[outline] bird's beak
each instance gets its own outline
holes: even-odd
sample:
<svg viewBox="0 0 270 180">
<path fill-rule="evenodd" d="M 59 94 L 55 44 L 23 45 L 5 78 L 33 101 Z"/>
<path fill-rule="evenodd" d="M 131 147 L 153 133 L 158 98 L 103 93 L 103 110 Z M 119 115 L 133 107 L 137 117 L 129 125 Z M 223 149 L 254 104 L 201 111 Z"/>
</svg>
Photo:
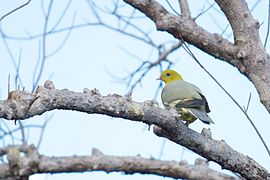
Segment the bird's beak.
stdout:
<svg viewBox="0 0 270 180">
<path fill-rule="evenodd" d="M 164 80 L 162 79 L 164 78 L 160 77 L 155 80 Z"/>
</svg>

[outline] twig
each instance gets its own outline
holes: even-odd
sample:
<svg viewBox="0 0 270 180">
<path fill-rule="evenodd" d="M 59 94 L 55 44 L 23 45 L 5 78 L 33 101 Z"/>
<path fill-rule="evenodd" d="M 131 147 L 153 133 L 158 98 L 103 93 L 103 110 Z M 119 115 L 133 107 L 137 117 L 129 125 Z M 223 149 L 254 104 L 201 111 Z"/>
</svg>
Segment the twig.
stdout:
<svg viewBox="0 0 270 180">
<path fill-rule="evenodd" d="M 270 0 L 268 2 L 268 13 L 267 26 L 267 30 L 264 44 L 264 47 L 266 47 L 268 39 L 270 28 Z"/>
<path fill-rule="evenodd" d="M 10 135 L 12 145 L 13 143 L 14 145 L 14 138 L 15 138 L 12 133 L 12 132 L 9 127 L 7 123 L 2 119 L 1 118 L 1 122 L 4 124 L 2 125 L 1 124 L 1 129 L 4 133 L 3 132 L 3 136 L 6 135 Z M 5 130 L 6 129 L 8 130 L 6 131 L 3 129 L 3 125 L 5 126 Z M 1 140 L 3 138 L 1 137 L 0 137 Z"/>
<path fill-rule="evenodd" d="M 182 161 L 186 150 L 188 150 L 184 147 L 183 147 L 180 157 L 180 161 Z"/>
<path fill-rule="evenodd" d="M 210 3 L 209 7 L 204 10 L 204 7 L 199 14 L 195 17 L 193 19 L 194 21 L 202 15 L 212 8 L 215 4 L 215 2 L 211 4 Z"/>
<path fill-rule="evenodd" d="M 4 15 L 0 18 L 0 22 L 9 15 L 22 8 L 27 5 L 32 1 L 30 0 L 27 1 L 27 2 L 12 10 Z"/>
<path fill-rule="evenodd" d="M 40 146 L 43 139 L 44 134 L 45 130 L 46 127 L 50 120 L 52 119 L 53 115 L 54 114 L 50 115 L 49 118 L 46 114 L 45 118 L 44 123 L 41 127 L 41 129 L 40 136 L 38 142 L 36 146 L 37 146 L 37 148 L 38 150 Z"/>
<path fill-rule="evenodd" d="M 15 69 L 15 71 L 18 67 L 18 66 L 15 59 L 13 52 L 11 50 L 11 48 L 10 48 L 5 35 L 3 33 L 1 28 L 0 33 L 1 33 L 3 38 L 3 42 L 8 52 L 8 56 L 9 55 Z M 20 82 L 21 85 L 22 83 L 22 81 L 19 75 L 18 78 Z"/>
<path fill-rule="evenodd" d="M 262 0 L 257 0 L 253 6 L 251 6 L 251 12 L 253 12 L 253 11 L 261 1 Z"/>
<path fill-rule="evenodd" d="M 8 95 L 10 91 L 10 73 L 8 76 Z"/>
<path fill-rule="evenodd" d="M 70 1 L 68 2 L 60 16 L 53 27 L 51 29 L 49 32 L 51 32 L 55 30 L 56 28 L 60 23 L 64 17 L 69 8 L 71 4 L 72 0 L 68 0 Z M 55 16 L 54 17 L 55 19 Z"/>
<path fill-rule="evenodd" d="M 176 11 L 168 0 L 166 0 L 166 1 L 169 6 L 173 11 L 173 13 L 174 11 L 176 15 L 180 16 L 181 14 Z"/>
<path fill-rule="evenodd" d="M 67 33 L 63 39 L 61 43 L 54 51 L 49 54 L 46 55 L 46 58 L 48 58 L 52 56 L 58 52 L 63 48 L 67 41 L 72 31 L 71 30 L 73 29 L 71 29 L 67 31 Z M 75 12 L 72 19 L 71 26 L 71 27 L 74 26 L 75 21 L 77 13 Z"/>
<path fill-rule="evenodd" d="M 13 130 L 8 129 L 8 131 L 6 131 L 2 128 L 0 126 L 0 130 L 4 133 L 0 136 L 1 141 L 8 135 L 10 135 L 12 139 L 15 139 L 14 134 L 15 133 L 18 131 L 20 131 L 20 127 L 12 129 Z M 25 125 L 24 128 L 26 129 L 37 128 L 41 128 L 44 126 L 42 125 Z M 8 125 L 6 125 L 4 126 L 8 127 Z M 1 122 L 5 122 L 4 120 Z M 14 144 L 14 143 L 15 142 L 11 143 Z M 17 137 L 16 139 L 18 139 Z"/>
<path fill-rule="evenodd" d="M 34 81 L 32 85 L 32 92 L 33 92 L 37 85 L 41 77 L 45 63 L 46 59 L 47 59 L 46 52 L 46 41 L 47 37 L 46 35 L 48 23 L 52 7 L 53 1 L 54 0 L 51 0 L 48 8 L 47 14 L 45 14 L 45 22 L 43 30 L 42 47 L 42 56 L 40 68 L 39 72 L 36 79 Z M 38 63 L 36 66 L 36 70 L 38 67 Z"/>
<path fill-rule="evenodd" d="M 155 46 L 155 44 L 146 32 L 139 27 L 132 23 L 131 22 L 130 18 L 126 18 L 129 20 L 126 20 L 123 16 L 118 14 L 114 11 L 112 12 L 108 12 L 104 10 L 95 4 L 95 2 L 87 0 L 88 4 L 88 5 L 91 10 L 96 18 L 99 24 L 107 28 L 123 34 L 141 41 L 151 46 Z M 101 17 L 98 13 L 97 10 L 100 10 L 101 12 L 114 15 L 117 19 L 118 20 L 118 24 L 122 21 L 124 24 L 125 22 L 124 29 L 126 29 L 127 24 L 133 28 L 133 29 L 143 35 L 141 36 L 143 37 L 138 36 L 133 33 L 129 33 L 129 32 L 123 30 L 123 28 L 119 27 L 119 24 L 118 27 L 114 27 L 104 22 Z M 133 15 L 134 14 L 130 15 L 133 16 Z M 88 22 L 87 19 L 86 22 Z"/>
<path fill-rule="evenodd" d="M 162 144 L 161 145 L 159 154 L 158 159 L 161 159 L 163 155 L 166 143 L 166 139 L 164 137 L 162 140 Z"/>
<path fill-rule="evenodd" d="M 164 48 L 160 48 L 165 46 L 163 45 L 165 44 L 160 45 L 158 51 L 159 49 L 159 56 L 156 61 L 152 62 L 148 61 L 144 61 L 135 71 L 131 73 L 128 77 L 124 78 L 124 80 L 127 79 L 127 84 L 129 87 L 131 83 L 135 76 L 138 72 L 143 71 L 142 73 L 136 81 L 131 85 L 130 90 L 133 90 L 142 80 L 145 75 L 154 67 L 158 66 L 163 62 L 167 62 L 169 67 L 171 66 L 171 63 L 167 58 L 169 55 L 182 46 L 182 44 L 183 43 L 179 42 L 173 45 L 167 50 Z M 161 88 L 161 85 L 160 86 Z"/>
<path fill-rule="evenodd" d="M 247 105 L 248 106 L 244 107 L 245 112 L 247 113 L 250 103 L 251 99 L 251 94 L 252 96 L 251 92 L 250 92 L 248 100 Z"/>
<path fill-rule="evenodd" d="M 26 143 L 26 139 L 24 127 L 21 121 L 19 120 L 18 119 L 19 126 L 20 132 L 21 130 L 21 134 L 22 140 L 21 138 L 22 143 Z M 15 122 L 16 122 L 16 121 L 15 120 Z"/>
<path fill-rule="evenodd" d="M 19 90 L 19 86 L 23 84 L 19 84 L 18 82 L 20 78 L 19 72 L 21 63 L 22 50 L 20 49 L 19 55 L 18 62 L 16 69 L 15 82 L 15 88 L 16 86 Z"/>
</svg>

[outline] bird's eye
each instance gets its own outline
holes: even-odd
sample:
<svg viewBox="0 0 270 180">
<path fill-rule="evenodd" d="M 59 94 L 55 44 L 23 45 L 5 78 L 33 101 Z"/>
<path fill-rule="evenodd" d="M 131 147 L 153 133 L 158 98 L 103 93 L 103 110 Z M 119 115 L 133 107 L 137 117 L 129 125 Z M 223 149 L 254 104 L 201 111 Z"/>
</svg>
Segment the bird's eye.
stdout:
<svg viewBox="0 0 270 180">
<path fill-rule="evenodd" d="M 169 77 L 170 75 L 170 73 L 167 73 L 166 76 Z"/>
</svg>

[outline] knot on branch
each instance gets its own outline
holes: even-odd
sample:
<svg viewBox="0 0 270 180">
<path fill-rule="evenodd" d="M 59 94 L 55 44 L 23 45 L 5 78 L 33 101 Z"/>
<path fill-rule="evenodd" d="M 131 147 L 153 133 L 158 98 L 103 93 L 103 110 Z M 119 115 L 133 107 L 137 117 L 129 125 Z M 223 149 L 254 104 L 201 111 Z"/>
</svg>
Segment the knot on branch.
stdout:
<svg viewBox="0 0 270 180">
<path fill-rule="evenodd" d="M 177 16 L 170 14 L 160 14 L 159 18 L 157 19 L 156 20 L 156 24 L 157 30 L 159 30 L 163 31 L 168 29 L 179 29 L 179 27 L 177 28 L 175 25 L 175 24 L 179 24 L 177 23 L 179 18 Z M 174 22 L 176 23 L 173 23 Z"/>
<path fill-rule="evenodd" d="M 130 90 L 125 96 L 128 101 L 132 101 L 132 96 L 133 90 Z"/>
<path fill-rule="evenodd" d="M 48 80 L 46 80 L 44 84 L 44 87 L 47 89 L 55 89 L 55 87 L 52 81 Z"/>
<path fill-rule="evenodd" d="M 203 128 L 201 134 L 207 138 L 211 138 L 212 136 L 212 134 L 210 128 L 207 129 Z"/>
<path fill-rule="evenodd" d="M 259 29 L 260 27 L 260 23 L 258 19 L 255 19 L 255 25 L 256 29 Z"/>
<path fill-rule="evenodd" d="M 219 34 L 217 33 L 215 33 L 213 34 L 215 39 L 216 39 L 218 43 L 221 43 L 223 40 L 222 36 Z"/>
<path fill-rule="evenodd" d="M 188 162 L 185 160 L 181 160 L 179 163 L 179 165 L 183 166 L 188 165 Z"/>
<path fill-rule="evenodd" d="M 21 100 L 26 101 L 31 100 L 33 97 L 32 93 L 31 93 L 27 91 L 14 90 L 14 91 L 9 92 L 8 96 L 8 100 L 21 101 Z"/>
<path fill-rule="evenodd" d="M 208 166 L 208 161 L 205 159 L 197 158 L 194 163 L 194 165 L 199 165 Z"/>
<path fill-rule="evenodd" d="M 0 108 L 3 109 L 3 116 L 8 119 L 13 119 L 18 120 L 26 116 L 33 103 L 40 97 L 36 95 L 38 94 L 29 93 L 31 92 L 23 91 L 16 90 L 14 91 L 9 92 L 8 97 L 8 98 L 6 101 L 6 106 L 4 106 L 4 105 Z"/>
<path fill-rule="evenodd" d="M 158 102 L 154 100 L 147 100 L 143 102 L 145 103 L 143 104 L 153 107 L 159 107 Z"/>
<path fill-rule="evenodd" d="M 92 148 L 92 155 L 95 156 L 100 156 L 104 155 L 104 153 L 100 151 L 100 150 L 96 148 Z"/>
<path fill-rule="evenodd" d="M 99 90 L 95 88 L 89 92 L 93 93 L 91 94 L 94 95 L 100 95 Z"/>
<path fill-rule="evenodd" d="M 83 93 L 84 93 L 88 94 L 92 96 L 93 95 L 100 95 L 99 90 L 95 88 L 91 90 L 87 89 L 89 88 L 85 88 L 83 89 Z"/>
<path fill-rule="evenodd" d="M 155 134 L 160 137 L 168 137 L 169 136 L 168 132 L 164 130 L 160 127 L 156 125 L 155 126 L 154 124 L 153 129 L 154 134 Z"/>
<path fill-rule="evenodd" d="M 243 49 L 239 51 L 237 55 L 237 58 L 241 60 L 245 59 L 247 56 L 247 54 L 245 50 Z"/>
<path fill-rule="evenodd" d="M 23 177 L 27 177 L 33 173 L 34 172 L 38 172 L 38 161 L 39 155 L 34 145 L 29 145 L 24 144 L 20 145 L 13 145 L 5 147 L 0 149 L 0 156 L 7 155 L 7 158 L 9 166 L 10 176 L 15 177 L 19 177 L 20 180 Z M 26 162 L 25 158 L 29 159 Z"/>
<path fill-rule="evenodd" d="M 14 147 L 11 147 L 7 149 L 7 159 L 8 161 L 10 174 L 15 177 L 19 176 L 19 173 L 21 162 L 20 152 L 18 148 Z"/>
</svg>

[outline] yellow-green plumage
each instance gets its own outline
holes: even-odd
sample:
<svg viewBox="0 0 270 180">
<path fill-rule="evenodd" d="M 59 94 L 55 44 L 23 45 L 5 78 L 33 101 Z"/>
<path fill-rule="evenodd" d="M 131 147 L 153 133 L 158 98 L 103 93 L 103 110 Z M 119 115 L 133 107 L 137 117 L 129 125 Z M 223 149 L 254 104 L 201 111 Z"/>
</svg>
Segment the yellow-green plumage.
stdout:
<svg viewBox="0 0 270 180">
<path fill-rule="evenodd" d="M 183 80 L 182 76 L 173 70 L 166 70 L 161 73 L 160 80 L 165 81 L 166 85 L 162 91 L 161 95 L 162 101 L 165 107 L 165 108 L 174 107 L 180 114 L 182 119 L 184 120 L 189 124 L 193 122 L 198 118 L 203 122 L 207 124 L 214 123 L 211 119 L 207 114 L 210 110 L 207 102 L 200 89 L 196 86 Z"/>
</svg>

